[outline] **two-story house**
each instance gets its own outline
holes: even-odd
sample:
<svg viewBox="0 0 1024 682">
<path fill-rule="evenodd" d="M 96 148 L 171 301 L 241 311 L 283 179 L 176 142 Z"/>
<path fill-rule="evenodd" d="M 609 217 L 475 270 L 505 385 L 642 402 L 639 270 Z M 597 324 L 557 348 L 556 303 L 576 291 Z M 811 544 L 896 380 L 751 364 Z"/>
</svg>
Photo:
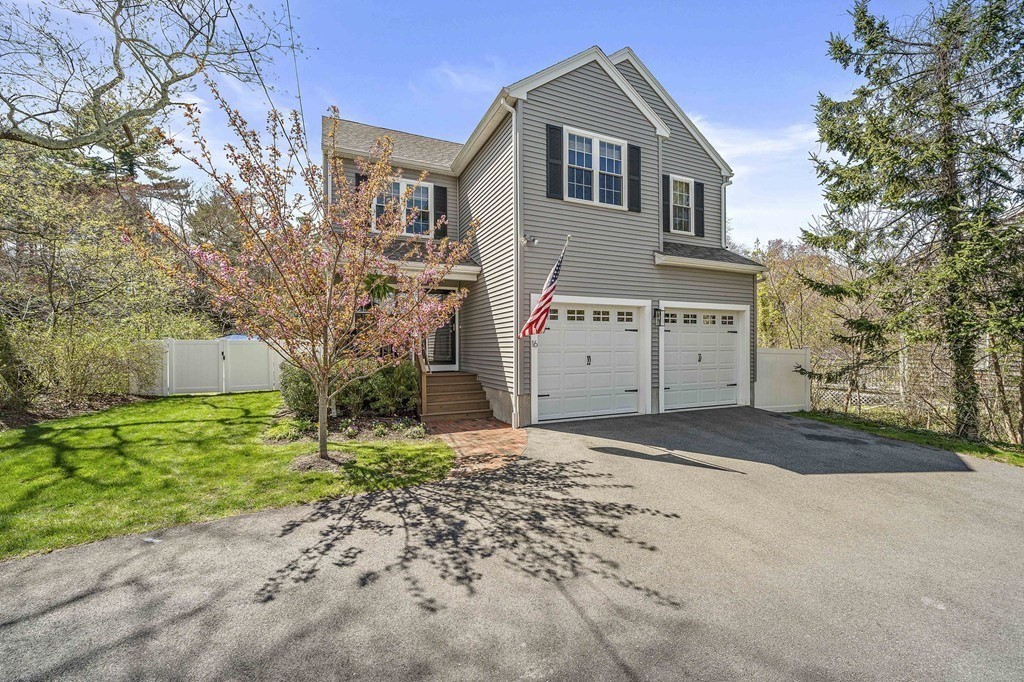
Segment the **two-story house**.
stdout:
<svg viewBox="0 0 1024 682">
<path fill-rule="evenodd" d="M 430 173 L 413 198 L 424 219 L 410 229 L 410 238 L 429 238 L 434 219 L 446 214 L 451 238 L 462 237 L 473 219 L 480 225 L 473 244 L 473 261 L 453 271 L 452 286 L 467 286 L 470 292 L 459 315 L 428 342 L 433 390 L 424 417 L 493 416 L 517 426 L 553 420 L 752 404 L 756 365 L 755 304 L 757 277 L 764 267 L 725 248 L 726 189 L 734 172 L 629 47 L 608 56 L 595 46 L 501 90 L 464 145 L 347 121 L 332 121 L 334 152 L 345 158 L 346 172 L 355 173 L 352 157 L 365 156 L 377 136 L 390 135 L 395 145 L 393 164 L 405 171 L 395 184 L 414 183 L 421 170 Z M 519 340 L 518 335 L 568 235 L 572 234 L 545 333 Z"/>
</svg>

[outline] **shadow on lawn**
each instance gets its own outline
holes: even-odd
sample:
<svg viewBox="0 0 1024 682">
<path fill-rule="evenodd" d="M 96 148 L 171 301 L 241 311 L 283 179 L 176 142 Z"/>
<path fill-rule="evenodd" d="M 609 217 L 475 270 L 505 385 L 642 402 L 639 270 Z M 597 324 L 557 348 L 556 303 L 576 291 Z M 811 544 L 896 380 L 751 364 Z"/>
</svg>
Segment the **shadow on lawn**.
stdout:
<svg viewBox="0 0 1024 682">
<path fill-rule="evenodd" d="M 268 423 L 267 418 L 253 414 L 251 410 L 213 395 L 198 403 L 213 413 L 207 418 L 166 419 L 155 413 L 153 419 L 139 419 L 136 415 L 147 410 L 165 407 L 179 401 L 197 402 L 193 396 L 182 396 L 120 406 L 88 415 L 37 423 L 0 436 L 5 436 L 2 447 L 11 453 L 32 452 L 31 459 L 22 462 L 14 458 L 7 460 L 6 465 L 24 467 L 17 490 L 8 490 L 9 498 L 0 508 L 0 531 L 9 526 L 14 514 L 27 508 L 47 490 L 63 484 L 80 483 L 95 489 L 130 488 L 138 479 L 154 474 L 173 475 L 173 470 L 152 457 L 145 456 L 146 449 L 179 445 L 200 448 L 213 448 L 225 438 L 225 431 L 231 430 L 234 438 L 245 437 L 250 429 L 256 434 Z M 119 412 L 131 410 L 132 421 L 118 421 Z M 176 425 L 193 425 L 201 428 L 181 428 Z"/>
<path fill-rule="evenodd" d="M 418 606 L 431 613 L 443 608 L 425 582 L 437 578 L 472 595 L 482 575 L 480 561 L 492 557 L 532 577 L 554 583 L 581 576 L 598 576 L 674 609 L 682 606 L 674 597 L 633 581 L 616 561 L 601 554 L 595 539 L 613 539 L 649 555 L 658 552 L 657 546 L 623 532 L 622 523 L 635 516 L 679 518 L 675 515 L 628 503 L 585 499 L 579 493 L 632 486 L 613 482 L 611 475 L 589 471 L 587 459 L 560 463 L 521 458 L 501 470 L 423 486 L 378 491 L 319 503 L 307 516 L 283 526 L 280 536 L 288 536 L 308 524 L 322 524 L 315 542 L 269 577 L 258 593 L 258 600 L 269 603 L 290 586 L 313 581 L 322 569 L 332 567 L 351 570 L 362 588 L 385 576 L 398 576 Z M 380 562 L 379 553 L 391 537 L 400 543 L 396 553 Z"/>
</svg>

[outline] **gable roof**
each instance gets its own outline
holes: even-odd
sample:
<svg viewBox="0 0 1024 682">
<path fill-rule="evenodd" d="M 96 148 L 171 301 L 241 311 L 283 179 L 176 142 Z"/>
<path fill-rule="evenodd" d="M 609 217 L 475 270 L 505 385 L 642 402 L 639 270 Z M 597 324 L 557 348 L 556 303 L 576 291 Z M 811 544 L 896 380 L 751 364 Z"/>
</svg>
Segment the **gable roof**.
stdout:
<svg viewBox="0 0 1024 682">
<path fill-rule="evenodd" d="M 730 177 L 734 175 L 733 170 L 720 154 L 714 148 L 689 117 L 683 111 L 667 91 L 653 75 L 646 66 L 636 55 L 631 48 L 627 46 L 609 56 L 609 60 L 614 64 L 618 64 L 624 61 L 629 61 L 643 78 L 665 103 L 678 119 L 716 163 L 725 175 Z"/>
<path fill-rule="evenodd" d="M 504 106 L 510 106 L 520 99 L 527 100 L 530 91 L 591 62 L 596 62 L 654 127 L 657 134 L 669 138 L 671 130 L 655 111 L 631 85 L 603 51 L 598 46 L 593 46 L 556 64 L 501 89 L 453 162 L 451 171 L 456 174 L 461 173 L 508 113 Z"/>
<path fill-rule="evenodd" d="M 393 141 L 394 148 L 393 160 L 397 163 L 407 162 L 418 168 L 446 173 L 450 173 L 452 164 L 463 145 L 458 143 L 356 122 L 324 116 L 322 120 L 322 146 L 325 150 L 330 147 L 332 132 L 335 151 L 356 157 L 364 157 L 368 155 L 378 137 L 386 135 Z"/>
<path fill-rule="evenodd" d="M 640 96 L 599 47 L 594 46 L 511 85 L 506 88 L 512 96 L 518 99 L 527 99 L 530 91 L 593 61 L 597 63 L 619 87 L 654 127 L 658 135 L 669 138 L 670 129 L 647 102 Z"/>
</svg>

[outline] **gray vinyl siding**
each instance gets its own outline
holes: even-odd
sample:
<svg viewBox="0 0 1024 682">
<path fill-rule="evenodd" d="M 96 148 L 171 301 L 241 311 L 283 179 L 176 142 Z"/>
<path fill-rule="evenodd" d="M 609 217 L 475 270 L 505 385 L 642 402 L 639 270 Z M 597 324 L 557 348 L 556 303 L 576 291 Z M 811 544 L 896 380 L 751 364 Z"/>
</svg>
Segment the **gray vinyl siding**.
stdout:
<svg viewBox="0 0 1024 682">
<path fill-rule="evenodd" d="M 752 275 L 654 265 L 653 255 L 660 245 L 658 140 L 653 126 L 600 67 L 592 62 L 531 91 L 524 105 L 522 127 L 522 177 L 523 231 L 539 238 L 540 243 L 523 248 L 518 302 L 524 320 L 530 305 L 530 294 L 539 292 L 568 232 L 573 235 L 562 270 L 557 294 L 754 305 Z M 641 213 L 637 213 L 546 198 L 545 127 L 548 123 L 577 128 L 622 139 L 641 147 Z M 529 346 L 523 341 L 520 346 L 522 394 L 529 395 Z M 657 332 L 652 328 L 652 385 L 657 387 Z M 708 179 L 708 192 L 714 193 L 715 183 Z M 717 212 L 709 214 L 709 222 L 716 220 Z"/>
<path fill-rule="evenodd" d="M 461 234 L 465 233 L 472 221 L 477 221 L 477 229 L 472 248 L 472 256 L 483 268 L 478 280 L 470 285 L 470 292 L 462 307 L 460 315 L 460 369 L 476 372 L 483 387 L 513 393 L 513 360 L 515 333 L 513 317 L 514 299 L 513 291 L 514 247 L 513 200 L 514 186 L 512 117 L 508 116 L 460 176 Z"/>
<path fill-rule="evenodd" d="M 622 61 L 617 66 L 620 72 L 640 95 L 655 111 L 671 130 L 670 137 L 662 142 L 662 172 L 691 178 L 705 184 L 705 234 L 703 238 L 670 233 L 663 234 L 665 241 L 696 244 L 717 247 L 721 247 L 722 202 L 722 171 L 718 165 L 629 61 Z"/>
<path fill-rule="evenodd" d="M 458 182 L 456 177 L 430 171 L 422 181 L 437 186 L 442 186 L 447 188 L 449 235 L 454 238 L 458 232 L 456 228 L 460 223 Z M 344 174 L 349 183 L 354 183 L 358 168 L 354 160 L 345 157 L 342 161 Z M 405 179 L 415 180 L 420 177 L 421 172 L 417 170 L 410 170 L 402 169 L 395 167 L 396 171 L 401 170 L 400 176 Z M 432 222 L 441 216 L 434 215 Z"/>
</svg>

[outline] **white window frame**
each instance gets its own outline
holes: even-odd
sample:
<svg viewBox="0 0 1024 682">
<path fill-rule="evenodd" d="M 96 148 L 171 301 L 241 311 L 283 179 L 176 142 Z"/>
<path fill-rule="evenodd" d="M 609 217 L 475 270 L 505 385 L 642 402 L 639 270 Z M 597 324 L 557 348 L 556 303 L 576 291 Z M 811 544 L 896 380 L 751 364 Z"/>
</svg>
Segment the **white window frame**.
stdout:
<svg viewBox="0 0 1024 682">
<path fill-rule="evenodd" d="M 408 231 L 408 227 L 402 236 L 413 238 L 433 238 L 433 233 L 435 224 L 434 215 L 434 184 L 426 181 L 421 182 L 415 179 L 400 178 L 392 178 L 391 183 L 398 182 L 400 186 L 399 196 L 403 196 L 409 186 L 427 188 L 428 196 L 428 227 L 427 232 L 421 233 L 416 233 Z M 380 197 L 377 197 L 374 201 L 373 222 L 373 229 L 376 230 L 376 203 Z"/>
<path fill-rule="evenodd" d="M 627 175 L 628 167 L 628 143 L 624 140 L 579 129 L 563 126 L 563 153 L 562 157 L 563 167 L 563 197 L 565 201 L 617 210 L 628 210 L 628 179 Z M 590 170 L 593 174 L 592 199 L 588 200 L 570 197 L 568 192 L 569 162 L 569 134 L 590 138 L 592 142 L 592 154 L 593 166 Z M 620 146 L 622 151 L 622 205 L 617 205 L 600 202 L 600 142 Z"/>
<path fill-rule="evenodd" d="M 694 191 L 695 181 L 691 178 L 679 175 L 670 175 L 669 192 L 669 229 L 672 234 L 694 235 Z M 674 186 L 676 182 L 684 182 L 689 184 L 690 192 L 689 220 L 688 222 L 690 229 L 686 230 L 676 229 L 674 221 Z"/>
</svg>

